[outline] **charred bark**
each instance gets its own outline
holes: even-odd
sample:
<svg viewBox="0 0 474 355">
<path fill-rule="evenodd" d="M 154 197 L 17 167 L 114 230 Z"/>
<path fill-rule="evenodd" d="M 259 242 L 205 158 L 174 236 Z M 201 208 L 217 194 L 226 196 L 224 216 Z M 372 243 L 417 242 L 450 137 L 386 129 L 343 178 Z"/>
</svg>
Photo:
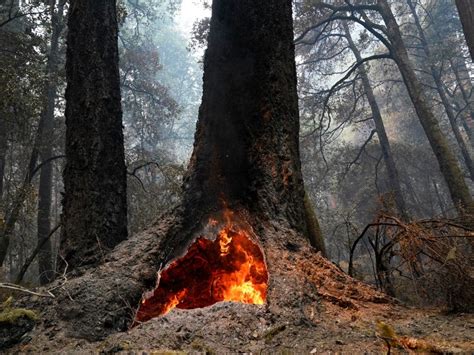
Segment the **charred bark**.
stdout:
<svg viewBox="0 0 474 355">
<path fill-rule="evenodd" d="M 209 218 L 225 209 L 233 211 L 233 218 L 245 227 L 253 242 L 262 249 L 269 275 L 266 309 L 277 317 L 281 308 L 302 300 L 313 289 L 307 289 L 307 279 L 292 271 L 296 263 L 300 263 L 315 250 L 308 246 L 308 229 L 304 201 L 304 191 L 299 158 L 299 129 L 291 6 L 291 0 L 272 0 L 264 3 L 251 0 L 232 1 L 214 0 L 209 42 L 204 61 L 204 89 L 195 138 L 194 152 L 184 182 L 184 197 L 181 206 L 161 217 L 155 226 L 119 244 L 106 258 L 105 263 L 97 268 L 77 268 L 54 300 L 52 309 L 56 311 L 65 328 L 75 336 L 90 339 L 99 339 L 115 331 L 127 329 L 131 324 L 137 307 L 144 291 L 155 286 L 156 274 L 179 257 L 184 255 L 191 244 L 204 233 Z M 71 3 L 70 21 L 79 21 L 92 14 L 82 12 L 86 5 L 101 9 L 101 5 L 90 0 Z M 74 53 L 78 25 L 73 23 L 70 32 L 68 55 L 82 56 L 80 60 L 88 62 L 88 54 L 82 49 Z M 79 100 L 69 104 L 67 120 L 71 121 L 71 105 L 76 109 L 75 114 L 79 115 L 89 106 Z M 75 68 L 69 63 L 68 74 L 71 81 Z M 284 285 L 292 285 L 282 298 L 281 290 Z M 70 86 L 68 90 L 69 100 L 76 99 Z M 89 34 L 88 39 L 89 48 L 96 45 Z M 76 209 L 77 213 L 87 213 L 87 210 Z"/>
<path fill-rule="evenodd" d="M 448 186 L 452 200 L 459 213 L 464 219 L 466 223 L 473 224 L 474 204 L 473 200 L 457 160 L 448 143 L 442 131 L 436 118 L 430 108 L 430 106 L 421 84 L 415 73 L 400 32 L 399 27 L 389 5 L 386 0 L 378 0 L 379 9 L 387 28 L 387 34 L 390 39 L 391 45 L 391 53 L 395 60 L 401 73 L 409 95 L 414 105 L 415 110 L 438 162 L 441 171 Z"/>
<path fill-rule="evenodd" d="M 462 25 L 467 44 L 471 55 L 472 60 L 474 61 L 474 5 L 471 0 L 455 0 L 459 15 Z"/>
<path fill-rule="evenodd" d="M 93 1 L 73 0 L 69 6 L 66 64 L 67 87 L 66 92 L 66 164 L 64 174 L 64 185 L 65 191 L 63 203 L 61 253 L 70 270 L 82 265 L 97 263 L 104 255 L 127 237 L 126 176 L 123 141 L 121 101 L 118 60 L 118 46 L 117 39 L 118 27 L 115 0 Z"/>
</svg>

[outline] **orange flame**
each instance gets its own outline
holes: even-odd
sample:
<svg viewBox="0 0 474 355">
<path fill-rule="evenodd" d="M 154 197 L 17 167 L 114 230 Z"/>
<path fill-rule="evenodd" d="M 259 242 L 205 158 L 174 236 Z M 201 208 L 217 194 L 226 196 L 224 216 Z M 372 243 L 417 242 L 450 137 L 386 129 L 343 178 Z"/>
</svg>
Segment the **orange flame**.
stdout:
<svg viewBox="0 0 474 355">
<path fill-rule="evenodd" d="M 145 321 L 157 316 L 165 314 L 174 308 L 187 309 L 205 307 L 221 301 L 233 301 L 254 304 L 264 304 L 267 292 L 268 276 L 263 254 L 258 245 L 252 241 L 247 231 L 232 222 L 233 214 L 226 209 L 223 216 L 227 223 L 219 230 L 215 242 L 200 236 L 189 248 L 187 254 L 171 263 L 160 275 L 159 283 L 154 291 L 145 295 L 136 314 L 135 323 Z M 215 227 L 219 223 L 214 219 L 209 219 L 209 225 Z"/>
</svg>

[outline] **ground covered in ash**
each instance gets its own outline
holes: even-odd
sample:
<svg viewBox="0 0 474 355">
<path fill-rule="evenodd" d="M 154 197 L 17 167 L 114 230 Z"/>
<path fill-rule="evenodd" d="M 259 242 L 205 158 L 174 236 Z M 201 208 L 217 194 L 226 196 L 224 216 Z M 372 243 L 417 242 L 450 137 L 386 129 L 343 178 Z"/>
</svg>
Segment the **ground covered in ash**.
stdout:
<svg viewBox="0 0 474 355">
<path fill-rule="evenodd" d="M 396 351 L 403 352 L 410 346 L 425 352 L 474 352 L 474 314 L 448 314 L 439 309 L 419 309 L 406 307 L 393 299 L 365 284 L 353 279 L 311 249 L 295 235 L 291 238 L 277 238 L 270 228 L 260 233 L 260 243 L 265 253 L 270 279 L 266 304 L 260 306 L 239 303 L 223 302 L 204 308 L 189 310 L 174 309 L 170 313 L 141 324 L 127 331 L 115 333 L 100 341 L 93 342 L 74 337 L 74 331 L 59 319 L 50 319 L 47 314 L 43 314 L 34 330 L 24 335 L 21 343 L 9 349 L 8 352 L 55 353 L 171 353 L 175 352 L 196 353 L 251 353 L 255 354 L 294 353 L 317 353 L 340 352 L 346 353 L 387 352 L 388 344 Z M 292 231 L 279 231 L 291 236 Z"/>
</svg>

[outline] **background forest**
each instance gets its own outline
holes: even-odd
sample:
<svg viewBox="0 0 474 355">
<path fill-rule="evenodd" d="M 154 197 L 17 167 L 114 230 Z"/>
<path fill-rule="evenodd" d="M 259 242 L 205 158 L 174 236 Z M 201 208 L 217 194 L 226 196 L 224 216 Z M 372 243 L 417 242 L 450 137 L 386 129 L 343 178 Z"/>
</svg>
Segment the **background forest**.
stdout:
<svg viewBox="0 0 474 355">
<path fill-rule="evenodd" d="M 454 281 L 461 287 L 468 278 L 472 257 L 466 236 L 473 227 L 464 223 L 471 212 L 474 184 L 474 100 L 472 86 L 473 66 L 455 4 L 450 0 L 409 0 L 389 1 L 399 27 L 387 26 L 388 14 L 371 11 L 369 2 L 353 1 L 342 9 L 324 1 L 294 0 L 295 35 L 300 111 L 300 145 L 307 199 L 315 211 L 325 243 L 328 258 L 345 271 L 410 302 L 446 302 L 446 288 Z M 65 39 L 68 4 L 63 0 L 0 0 L 0 256 L 2 280 L 33 286 L 53 280 L 59 240 L 64 144 Z M 120 73 L 128 182 L 128 223 L 130 235 L 142 230 L 179 201 L 183 174 L 191 152 L 201 96 L 202 61 L 209 21 L 209 4 L 195 0 L 119 0 L 120 31 L 119 35 Z M 194 17 L 193 27 L 184 29 L 183 22 Z M 399 35 L 409 56 L 397 44 Z M 416 80 L 409 80 L 412 71 Z"/>
</svg>

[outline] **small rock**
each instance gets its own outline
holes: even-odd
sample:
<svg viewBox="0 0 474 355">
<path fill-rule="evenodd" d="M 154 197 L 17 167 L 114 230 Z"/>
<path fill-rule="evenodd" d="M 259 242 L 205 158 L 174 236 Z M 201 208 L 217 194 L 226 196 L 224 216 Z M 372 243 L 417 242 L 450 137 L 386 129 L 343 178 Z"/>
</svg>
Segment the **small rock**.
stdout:
<svg viewBox="0 0 474 355">
<path fill-rule="evenodd" d="M 338 345 L 344 345 L 344 342 L 343 341 L 338 339 L 339 340 L 337 340 L 334 342 Z"/>
<path fill-rule="evenodd" d="M 314 354 L 317 353 L 317 348 L 313 348 L 310 352 L 310 354 Z"/>
</svg>

